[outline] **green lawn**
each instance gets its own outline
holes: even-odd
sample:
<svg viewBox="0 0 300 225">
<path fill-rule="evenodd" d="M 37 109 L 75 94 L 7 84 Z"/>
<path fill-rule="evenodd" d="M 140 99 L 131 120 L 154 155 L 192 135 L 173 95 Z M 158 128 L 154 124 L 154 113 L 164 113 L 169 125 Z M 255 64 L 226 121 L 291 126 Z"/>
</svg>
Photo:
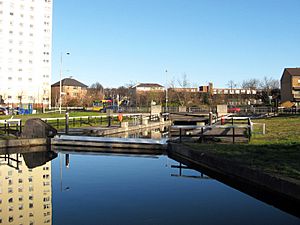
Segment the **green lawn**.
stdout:
<svg viewBox="0 0 300 225">
<path fill-rule="evenodd" d="M 282 114 L 282 116 L 265 119 L 254 120 L 253 122 L 258 123 L 265 123 L 266 125 L 266 134 L 264 135 L 258 134 L 254 135 L 250 143 L 251 144 L 300 144 L 300 116 L 283 116 Z"/>
<path fill-rule="evenodd" d="M 59 114 L 59 112 L 55 113 L 45 113 L 25 115 L 18 115 L 0 116 L 0 120 L 3 120 L 8 119 L 12 117 L 15 119 L 21 119 L 24 121 L 31 118 L 54 118 L 65 117 L 65 113 Z M 101 115 L 105 116 L 106 114 L 107 113 L 91 112 L 70 112 L 69 115 L 71 117 L 89 116 L 101 116 Z"/>
<path fill-rule="evenodd" d="M 279 176 L 288 178 L 288 177 L 300 180 L 300 116 L 282 116 L 273 118 L 254 120 L 255 123 L 266 123 L 266 135 L 258 134 L 254 134 L 249 144 L 209 144 L 187 143 L 186 144 L 198 150 L 219 156 L 224 158 L 233 160 L 237 163 L 267 172 Z"/>
<path fill-rule="evenodd" d="M 76 117 L 97 116 L 103 116 L 103 118 L 102 119 L 98 118 L 89 118 L 91 119 L 83 118 L 82 119 L 76 118 L 75 120 L 71 119 L 69 121 L 69 128 L 77 128 L 91 126 L 107 126 L 108 124 L 108 120 L 106 117 L 107 113 L 91 112 L 70 112 L 68 117 Z M 58 113 L 48 113 L 47 114 L 43 114 L 21 115 L 14 115 L 13 118 L 16 119 L 21 119 L 22 121 L 23 126 L 28 119 L 33 118 L 65 118 L 65 113 L 60 114 Z M 55 128 L 59 130 L 64 130 L 65 128 L 65 120 L 63 119 L 61 120 L 50 120 L 46 122 L 51 125 Z M 4 128 L 4 125 L 0 125 L 0 139 L 2 139 L 15 138 L 12 136 L 7 136 L 1 128 Z M 115 116 L 114 118 L 111 125 L 119 125 L 120 123 Z M 3 120 L 12 118 L 12 115 L 8 116 L 0 116 L 0 120 Z M 128 121 L 131 119 L 127 118 L 123 118 L 123 121 Z"/>
</svg>

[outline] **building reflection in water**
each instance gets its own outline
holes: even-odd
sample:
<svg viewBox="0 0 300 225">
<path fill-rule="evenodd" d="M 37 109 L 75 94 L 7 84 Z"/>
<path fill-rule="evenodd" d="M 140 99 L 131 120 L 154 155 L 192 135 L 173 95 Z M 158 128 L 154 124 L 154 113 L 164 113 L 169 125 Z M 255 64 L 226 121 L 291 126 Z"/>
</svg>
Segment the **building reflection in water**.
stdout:
<svg viewBox="0 0 300 225">
<path fill-rule="evenodd" d="M 52 203 L 51 199 L 52 195 L 51 186 L 51 163 L 49 160 L 57 156 L 55 153 L 45 152 L 38 152 L 36 153 L 26 153 L 22 154 L 18 153 L 6 155 L 0 155 L 0 224 L 30 224 L 28 225 L 52 224 Z"/>
</svg>

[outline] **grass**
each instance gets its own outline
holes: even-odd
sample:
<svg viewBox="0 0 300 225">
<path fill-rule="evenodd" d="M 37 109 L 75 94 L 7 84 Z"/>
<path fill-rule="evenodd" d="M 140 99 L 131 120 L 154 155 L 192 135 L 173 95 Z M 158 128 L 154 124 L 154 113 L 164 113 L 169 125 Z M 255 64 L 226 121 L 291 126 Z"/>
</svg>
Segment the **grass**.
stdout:
<svg viewBox="0 0 300 225">
<path fill-rule="evenodd" d="M 54 118 L 65 117 L 65 113 L 59 114 L 59 112 L 55 113 L 45 113 L 25 115 L 13 115 L 13 118 L 16 119 L 21 119 L 25 122 L 27 119 L 34 118 Z M 106 114 L 107 113 L 91 112 L 70 112 L 69 115 L 71 117 L 89 116 L 105 116 Z M 10 116 L 0 116 L 0 120 L 3 120 L 8 119 L 12 117 L 12 115 L 8 115 Z"/>
<path fill-rule="evenodd" d="M 258 123 L 265 123 L 266 125 L 266 133 L 265 135 L 259 134 L 254 135 L 250 143 L 251 144 L 300 144 L 300 118 L 299 114 L 294 116 L 282 116 L 265 119 L 254 120 L 253 122 Z"/>
<path fill-rule="evenodd" d="M 236 163 L 267 172 L 277 176 L 296 179 L 300 181 L 300 137 L 299 139 L 300 131 L 300 116 L 282 116 L 278 117 L 257 120 L 252 122 L 259 123 L 266 123 L 266 135 L 258 134 L 254 134 L 249 144 L 209 144 L 187 143 L 186 144 L 196 149 L 228 159 L 234 160 Z"/>
<path fill-rule="evenodd" d="M 76 120 L 70 119 L 69 122 L 69 128 L 77 128 L 93 126 L 107 126 L 108 124 L 108 119 L 104 117 L 108 114 L 104 113 L 94 112 L 70 112 L 68 117 L 75 117 L 98 116 L 103 116 L 103 118 L 92 118 L 86 119 L 88 118 L 82 119 L 76 118 Z M 43 114 L 21 115 L 14 115 L 13 118 L 16 119 L 20 119 L 23 121 L 22 122 L 23 127 L 25 123 L 28 119 L 35 118 L 65 118 L 65 113 L 60 114 L 58 113 L 48 113 L 47 114 Z M 65 120 L 63 119 L 58 121 L 56 120 L 50 120 L 46 122 L 51 125 L 58 130 L 64 130 L 65 128 Z M 1 128 L 5 128 L 4 127 L 3 123 L 2 125 L 0 124 L 0 135 L 0 139 L 5 139 L 10 138 L 12 137 L 8 137 L 4 132 L 4 129 L 1 129 Z M 112 126 L 116 126 L 120 125 L 120 123 L 117 119 L 115 116 L 111 123 Z M 0 116 L 0 120 L 3 120 L 12 118 L 12 114 L 8 116 Z M 123 121 L 129 121 L 133 120 L 132 118 L 124 117 L 123 116 Z"/>
</svg>

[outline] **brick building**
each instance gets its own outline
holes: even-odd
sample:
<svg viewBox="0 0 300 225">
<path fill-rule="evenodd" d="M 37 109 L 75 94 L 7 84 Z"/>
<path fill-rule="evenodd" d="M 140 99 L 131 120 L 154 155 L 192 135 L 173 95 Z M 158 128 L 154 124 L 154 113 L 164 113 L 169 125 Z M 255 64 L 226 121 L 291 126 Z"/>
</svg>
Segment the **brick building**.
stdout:
<svg viewBox="0 0 300 225">
<path fill-rule="evenodd" d="M 285 68 L 283 72 L 283 74 L 281 78 L 281 102 L 284 102 L 289 101 L 293 103 L 295 103 L 295 105 L 300 106 L 300 68 Z"/>
</svg>

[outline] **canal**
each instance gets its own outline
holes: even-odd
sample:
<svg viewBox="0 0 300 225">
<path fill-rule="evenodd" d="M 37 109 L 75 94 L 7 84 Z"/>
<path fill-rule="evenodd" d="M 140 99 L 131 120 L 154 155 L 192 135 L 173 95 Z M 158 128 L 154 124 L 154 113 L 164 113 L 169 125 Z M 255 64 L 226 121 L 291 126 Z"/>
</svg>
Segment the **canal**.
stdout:
<svg viewBox="0 0 300 225">
<path fill-rule="evenodd" d="M 300 219 L 247 195 L 213 179 L 195 170 L 189 169 L 164 155 L 138 155 L 84 154 L 60 152 L 48 154 L 39 152 L 37 153 L 19 153 L 8 155 L 1 155 L 0 174 L 0 224 L 53 224 L 57 225 L 96 224 L 110 225 L 129 224 L 149 225 L 164 224 L 180 225 L 187 224 L 300 224 Z"/>
</svg>

